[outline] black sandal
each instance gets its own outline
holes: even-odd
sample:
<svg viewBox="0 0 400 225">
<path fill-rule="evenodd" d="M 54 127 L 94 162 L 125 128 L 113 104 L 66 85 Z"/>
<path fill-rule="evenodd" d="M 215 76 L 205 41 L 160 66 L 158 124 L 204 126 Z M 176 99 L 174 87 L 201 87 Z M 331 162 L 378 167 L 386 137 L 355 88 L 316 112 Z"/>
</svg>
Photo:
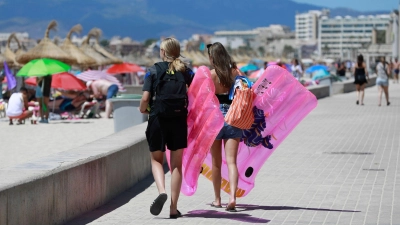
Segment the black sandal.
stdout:
<svg viewBox="0 0 400 225">
<path fill-rule="evenodd" d="M 162 210 L 163 206 L 165 203 L 168 197 L 166 193 L 161 193 L 154 201 L 151 206 L 150 209 L 151 214 L 156 216 L 159 215 Z"/>
<path fill-rule="evenodd" d="M 214 204 L 214 200 L 211 204 L 211 207 L 218 208 L 222 208 L 222 205 L 218 205 Z"/>
<path fill-rule="evenodd" d="M 168 218 L 172 219 L 176 219 L 180 217 L 182 217 L 182 215 L 180 211 L 178 210 L 177 209 L 177 214 L 173 215 L 170 214 L 170 217 Z"/>
</svg>

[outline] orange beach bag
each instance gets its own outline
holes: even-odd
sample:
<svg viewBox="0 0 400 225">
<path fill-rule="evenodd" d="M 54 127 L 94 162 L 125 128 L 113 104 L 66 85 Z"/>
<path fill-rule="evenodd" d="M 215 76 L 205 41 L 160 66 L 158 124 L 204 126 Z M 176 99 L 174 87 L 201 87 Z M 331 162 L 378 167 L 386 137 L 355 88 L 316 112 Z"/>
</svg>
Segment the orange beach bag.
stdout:
<svg viewBox="0 0 400 225">
<path fill-rule="evenodd" d="M 235 92 L 233 100 L 231 105 L 225 117 L 225 121 L 230 125 L 242 129 L 250 129 L 254 121 L 253 106 L 254 94 L 252 89 L 247 86 L 249 85 L 244 85 L 241 80 L 242 89 L 238 88 L 234 90 Z"/>
</svg>

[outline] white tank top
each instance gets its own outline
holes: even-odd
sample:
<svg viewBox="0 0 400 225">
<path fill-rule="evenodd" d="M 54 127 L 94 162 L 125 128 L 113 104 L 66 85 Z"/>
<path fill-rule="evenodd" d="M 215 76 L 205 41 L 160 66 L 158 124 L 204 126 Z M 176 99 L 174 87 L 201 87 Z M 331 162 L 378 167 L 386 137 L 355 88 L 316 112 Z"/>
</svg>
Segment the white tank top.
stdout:
<svg viewBox="0 0 400 225">
<path fill-rule="evenodd" d="M 15 93 L 13 94 L 12 94 L 9 100 L 8 105 L 6 112 L 7 116 L 18 116 L 22 114 L 24 106 L 23 95 L 22 93 Z"/>
</svg>

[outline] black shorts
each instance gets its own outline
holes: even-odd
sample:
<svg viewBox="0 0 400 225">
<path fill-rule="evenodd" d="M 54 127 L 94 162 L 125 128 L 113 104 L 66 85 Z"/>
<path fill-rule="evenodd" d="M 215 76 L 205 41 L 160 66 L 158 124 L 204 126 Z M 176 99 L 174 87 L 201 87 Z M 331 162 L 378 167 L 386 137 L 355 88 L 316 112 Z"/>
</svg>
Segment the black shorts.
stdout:
<svg viewBox="0 0 400 225">
<path fill-rule="evenodd" d="M 166 151 L 165 145 L 172 151 L 181 149 L 187 147 L 187 117 L 167 118 L 161 118 L 157 116 L 152 116 L 149 118 L 148 125 L 146 131 L 146 136 L 149 147 L 151 152 L 162 150 L 160 151 L 164 152 Z"/>
</svg>

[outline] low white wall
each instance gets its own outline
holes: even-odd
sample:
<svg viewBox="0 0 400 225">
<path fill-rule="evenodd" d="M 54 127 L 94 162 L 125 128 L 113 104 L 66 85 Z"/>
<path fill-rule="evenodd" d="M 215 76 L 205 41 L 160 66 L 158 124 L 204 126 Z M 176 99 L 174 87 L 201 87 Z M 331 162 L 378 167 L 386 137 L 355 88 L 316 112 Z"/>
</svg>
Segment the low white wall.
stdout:
<svg viewBox="0 0 400 225">
<path fill-rule="evenodd" d="M 0 170 L 0 225 L 30 225 L 63 224 L 81 214 L 99 207 L 122 192 L 128 189 L 151 173 L 150 155 L 144 133 L 147 123 L 133 127 L 75 149 L 48 156 L 31 162 Z"/>
</svg>

